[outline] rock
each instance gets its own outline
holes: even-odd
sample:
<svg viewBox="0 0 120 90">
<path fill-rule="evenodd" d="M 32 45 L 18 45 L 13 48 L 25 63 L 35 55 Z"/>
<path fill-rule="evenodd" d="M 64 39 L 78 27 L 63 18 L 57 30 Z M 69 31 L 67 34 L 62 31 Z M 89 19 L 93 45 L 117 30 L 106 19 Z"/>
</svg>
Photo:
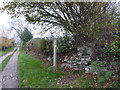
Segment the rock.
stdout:
<svg viewBox="0 0 120 90">
<path fill-rule="evenodd" d="M 86 58 L 85 59 L 90 57 L 90 55 L 82 55 L 82 58 Z"/>
<path fill-rule="evenodd" d="M 64 60 L 68 58 L 68 56 L 66 56 L 65 55 Z"/>
<path fill-rule="evenodd" d="M 83 62 L 77 62 L 77 64 L 81 64 Z"/>
<path fill-rule="evenodd" d="M 104 71 L 108 71 L 108 69 L 104 69 Z"/>
<path fill-rule="evenodd" d="M 62 66 L 60 67 L 65 67 L 67 65 L 64 63 L 60 65 Z"/>
<path fill-rule="evenodd" d="M 85 59 L 87 60 L 85 61 L 91 61 L 91 58 L 89 57 Z"/>
<path fill-rule="evenodd" d="M 80 68 L 78 66 L 74 66 L 76 68 Z"/>
<path fill-rule="evenodd" d="M 52 61 L 52 58 L 50 57 L 49 56 L 47 60 L 49 61 Z"/>
<path fill-rule="evenodd" d="M 75 57 L 70 57 L 70 60 L 73 60 L 74 58 Z"/>
<path fill-rule="evenodd" d="M 84 50 L 84 49 L 85 48 L 83 46 L 76 49 L 80 52 Z"/>
<path fill-rule="evenodd" d="M 95 74 L 99 74 L 96 72 L 92 73 Z"/>
<path fill-rule="evenodd" d="M 86 63 L 88 62 L 84 61 L 81 63 L 88 64 Z"/>
<path fill-rule="evenodd" d="M 76 66 L 76 63 L 74 63 L 73 66 Z"/>
<path fill-rule="evenodd" d="M 77 71 L 82 69 L 78 68 L 74 68 L 74 70 L 78 70 Z"/>
<path fill-rule="evenodd" d="M 73 68 L 72 64 L 71 66 L 70 64 L 70 68 Z"/>
<path fill-rule="evenodd" d="M 91 70 L 89 68 L 85 68 L 85 71 L 89 72 L 87 71 Z"/>
<path fill-rule="evenodd" d="M 66 55 L 63 61 L 66 62 L 68 61 L 68 59 Z"/>
<path fill-rule="evenodd" d="M 82 53 L 78 52 L 80 53 L 77 53 L 78 56 L 82 56 Z"/>
<path fill-rule="evenodd" d="M 77 58 L 76 56 L 75 60 L 79 60 L 78 56 Z"/>
<path fill-rule="evenodd" d="M 66 66 L 70 66 L 70 64 L 66 63 Z"/>
<path fill-rule="evenodd" d="M 84 61 L 86 59 L 82 58 L 81 57 L 81 61 Z"/>
<path fill-rule="evenodd" d="M 72 56 L 75 58 L 76 58 L 76 55 Z"/>
<path fill-rule="evenodd" d="M 71 64 L 73 62 L 71 61 L 67 61 L 67 63 Z"/>
<path fill-rule="evenodd" d="M 97 62 L 98 61 L 101 59 L 97 58 Z"/>
</svg>

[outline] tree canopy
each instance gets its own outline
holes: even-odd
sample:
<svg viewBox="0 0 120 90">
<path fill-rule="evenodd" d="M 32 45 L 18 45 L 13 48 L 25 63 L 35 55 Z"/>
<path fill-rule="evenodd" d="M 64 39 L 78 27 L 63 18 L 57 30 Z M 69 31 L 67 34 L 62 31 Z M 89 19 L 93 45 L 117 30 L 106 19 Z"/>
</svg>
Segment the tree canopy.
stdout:
<svg viewBox="0 0 120 90">
<path fill-rule="evenodd" d="M 41 23 L 41 24 L 46 26 L 46 30 L 48 30 L 53 27 L 63 28 L 64 30 L 65 31 L 71 34 L 75 41 L 79 43 L 89 43 L 100 39 L 98 38 L 101 37 L 101 34 L 106 33 L 103 35 L 110 34 L 113 29 L 114 25 L 113 24 L 115 20 L 113 17 L 114 12 L 111 12 L 111 8 L 112 4 L 109 2 L 13 2 L 11 3 L 7 3 L 5 7 L 4 8 L 8 13 L 13 14 L 16 16 L 23 15 L 24 15 L 27 21 L 34 23 Z"/>
</svg>

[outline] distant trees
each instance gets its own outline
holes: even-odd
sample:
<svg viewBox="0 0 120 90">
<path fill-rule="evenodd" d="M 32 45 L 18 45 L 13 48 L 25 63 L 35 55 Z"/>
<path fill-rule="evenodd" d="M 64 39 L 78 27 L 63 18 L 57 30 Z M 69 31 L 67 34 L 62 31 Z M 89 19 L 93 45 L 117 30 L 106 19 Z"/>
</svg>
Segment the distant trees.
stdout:
<svg viewBox="0 0 120 90">
<path fill-rule="evenodd" d="M 27 41 L 28 41 L 33 38 L 33 36 L 30 31 L 26 28 L 23 29 L 25 30 L 21 33 L 20 37 L 23 42 L 23 45 L 25 45 Z"/>
<path fill-rule="evenodd" d="M 24 21 L 20 19 L 14 19 L 16 18 L 12 19 L 11 23 L 10 21 L 11 29 L 11 30 L 16 32 L 19 37 L 21 36 L 21 34 L 24 30 L 24 28 L 26 25 Z"/>
<path fill-rule="evenodd" d="M 0 37 L 0 50 L 4 50 L 13 46 L 14 46 L 15 42 L 14 39 L 10 39 L 5 37 Z"/>
<path fill-rule="evenodd" d="M 25 45 L 25 43 L 31 39 L 32 37 L 33 39 L 33 36 L 30 31 L 32 30 L 30 29 L 34 29 L 29 25 L 31 24 L 29 24 L 24 20 L 17 18 L 13 18 L 11 22 L 10 23 L 11 27 L 11 31 L 14 31 L 16 33 L 17 37 L 19 37 L 21 41 L 21 44 Z"/>
</svg>

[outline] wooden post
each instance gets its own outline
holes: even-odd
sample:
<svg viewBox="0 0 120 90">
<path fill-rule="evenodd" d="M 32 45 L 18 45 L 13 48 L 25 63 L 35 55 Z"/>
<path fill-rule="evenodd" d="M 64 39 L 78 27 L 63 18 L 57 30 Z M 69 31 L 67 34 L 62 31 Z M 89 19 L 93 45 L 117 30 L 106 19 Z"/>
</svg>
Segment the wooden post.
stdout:
<svg viewBox="0 0 120 90">
<path fill-rule="evenodd" d="M 57 40 L 55 38 L 54 41 L 54 45 L 53 52 L 54 50 L 53 57 L 53 61 L 54 73 L 56 70 L 57 66 L 56 63 L 57 65 L 56 56 L 56 49 L 57 45 L 56 47 Z"/>
</svg>

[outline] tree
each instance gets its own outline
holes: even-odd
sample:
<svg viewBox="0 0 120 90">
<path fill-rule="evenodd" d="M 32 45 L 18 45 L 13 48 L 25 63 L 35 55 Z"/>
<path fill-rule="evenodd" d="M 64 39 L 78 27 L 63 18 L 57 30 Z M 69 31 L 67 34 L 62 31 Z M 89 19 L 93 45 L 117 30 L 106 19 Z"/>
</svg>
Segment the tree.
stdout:
<svg viewBox="0 0 120 90">
<path fill-rule="evenodd" d="M 17 33 L 15 34 L 19 37 L 21 37 L 21 33 L 24 31 L 24 27 L 25 28 L 29 29 L 30 32 L 33 28 L 29 25 L 31 24 L 29 24 L 24 20 L 18 18 L 14 18 L 10 21 L 12 22 L 9 22 L 11 26 L 11 31 L 13 31 Z"/>
<path fill-rule="evenodd" d="M 115 20 L 113 17 L 115 15 L 112 15 L 111 11 L 112 3 L 108 2 L 24 2 L 26 3 L 20 2 L 17 3 L 15 2 L 12 3 L 7 3 L 4 9 L 8 11 L 8 13 L 15 12 L 13 13 L 17 16 L 21 15 L 21 14 L 25 16 L 26 20 L 33 23 L 39 23 L 46 26 L 46 31 L 50 30 L 50 28 L 54 27 L 63 28 L 65 32 L 70 33 L 73 38 L 74 38 L 75 42 L 74 46 L 75 45 L 80 46 L 80 44 L 84 45 L 85 44 L 92 43 L 90 46 L 94 49 L 95 44 L 99 42 L 97 41 L 104 39 L 103 43 L 105 41 L 104 36 L 107 38 L 111 36 L 114 30 L 114 24 L 113 24 Z M 17 11 L 14 9 L 18 9 Z"/>
<path fill-rule="evenodd" d="M 108 10 L 109 6 L 109 3 L 103 2 L 105 3 L 91 2 L 92 3 L 86 2 L 78 2 L 80 3 L 72 2 L 43 2 L 45 3 L 39 2 L 33 2 L 19 3 L 21 2 L 16 3 L 12 2 L 14 3 L 7 3 L 9 4 L 5 6 L 5 10 L 6 9 L 10 10 L 8 11 L 9 13 L 12 11 L 17 15 L 24 14 L 24 17 L 25 15 L 27 21 L 35 23 L 40 22 L 45 25 L 45 24 L 49 25 L 49 28 L 52 27 L 58 26 L 59 28 L 61 27 L 65 29 L 63 30 L 70 32 L 76 41 L 81 41 L 81 43 L 86 42 L 88 42 L 93 41 L 94 35 L 98 35 L 95 33 L 100 32 L 99 29 L 100 27 L 96 28 L 98 27 L 95 28 L 97 22 L 101 23 L 101 19 L 106 17 L 105 16 L 105 15 Z M 15 8 L 20 9 L 17 11 L 15 11 Z M 19 8 L 21 7 L 22 9 Z M 33 13 L 36 12 L 38 13 Z M 103 19 L 102 22 L 103 24 Z M 80 40 L 77 40 L 78 39 Z"/>
<path fill-rule="evenodd" d="M 9 29 L 5 29 L 2 25 L 0 28 L 0 36 L 2 37 L 6 37 L 6 38 L 10 36 L 10 33 L 13 32 Z"/>
<path fill-rule="evenodd" d="M 11 30 L 16 32 L 19 37 L 21 37 L 21 33 L 23 32 L 26 25 L 27 25 L 24 21 L 20 19 L 14 19 L 16 18 L 12 19 L 11 23 L 10 21 L 11 29 Z"/>
<path fill-rule="evenodd" d="M 25 45 L 27 41 L 28 41 L 33 38 L 33 36 L 30 31 L 26 28 L 25 27 L 23 32 L 22 32 L 20 37 L 23 42 L 23 45 Z"/>
</svg>

